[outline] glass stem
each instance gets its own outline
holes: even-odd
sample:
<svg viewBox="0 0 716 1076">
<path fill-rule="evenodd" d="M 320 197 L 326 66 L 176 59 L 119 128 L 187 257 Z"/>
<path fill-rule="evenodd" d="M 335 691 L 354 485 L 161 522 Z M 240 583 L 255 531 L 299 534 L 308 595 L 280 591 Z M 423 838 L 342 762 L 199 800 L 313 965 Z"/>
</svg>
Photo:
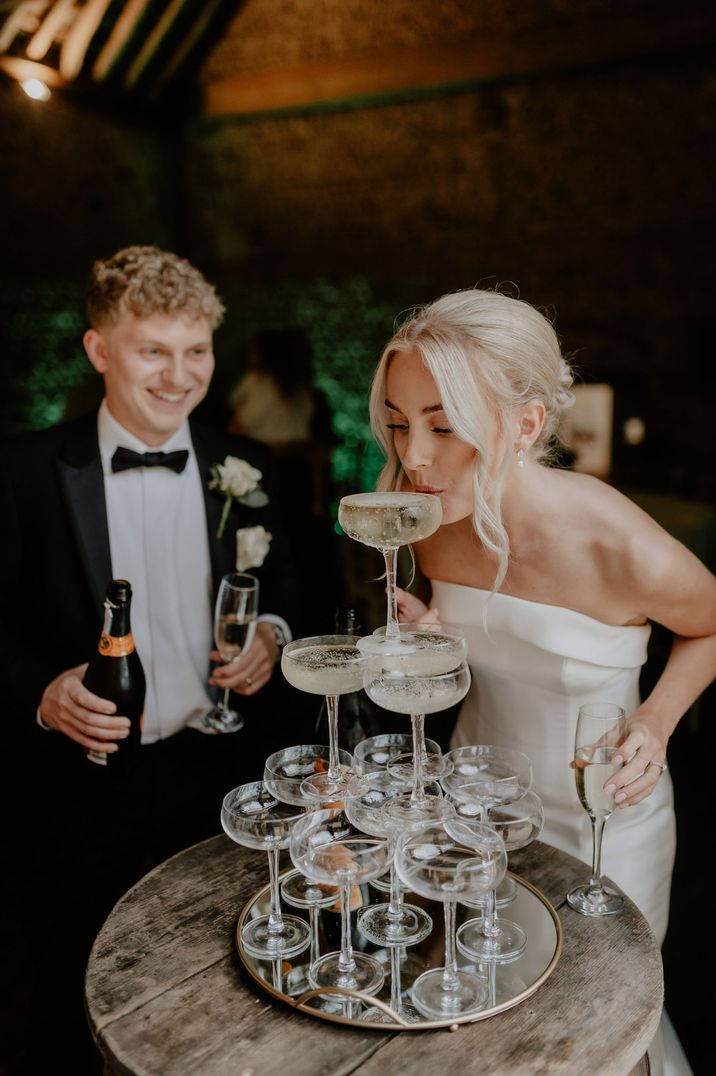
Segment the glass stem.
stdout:
<svg viewBox="0 0 716 1076">
<path fill-rule="evenodd" d="M 591 889 L 601 889 L 601 855 L 602 839 L 606 818 L 602 816 L 590 816 L 592 826 L 593 844 L 592 873 L 588 884 Z"/>
<path fill-rule="evenodd" d="M 397 608 L 396 575 L 398 547 L 384 549 L 387 601 L 387 619 L 385 636 L 387 640 L 394 640 L 400 637 Z"/>
<path fill-rule="evenodd" d="M 483 921 L 483 934 L 488 938 L 494 939 L 502 932 L 497 920 L 496 907 L 496 889 L 491 889 L 487 896 Z"/>
<path fill-rule="evenodd" d="M 341 947 L 338 964 L 341 974 L 351 974 L 355 968 L 355 963 L 353 956 L 351 937 L 351 911 L 350 907 L 351 891 L 351 885 L 341 885 L 340 890 L 341 924 Z"/>
<path fill-rule="evenodd" d="M 326 695 L 326 701 L 328 720 L 329 746 L 328 777 L 329 781 L 334 782 L 339 780 L 340 776 L 338 748 L 338 715 L 339 695 Z"/>
<path fill-rule="evenodd" d="M 279 872 L 279 847 L 268 850 L 270 889 L 270 908 L 268 920 L 268 933 L 275 935 L 280 934 L 283 930 L 283 924 L 280 907 Z"/>
<path fill-rule="evenodd" d="M 226 687 L 223 692 L 223 696 L 219 703 L 219 708 L 222 712 L 226 712 L 228 709 L 228 703 L 230 688 Z"/>
<path fill-rule="evenodd" d="M 424 757 L 425 747 L 424 724 L 424 714 L 411 714 L 413 749 L 413 781 L 410 801 L 412 805 L 423 805 L 426 799 L 424 783 Z"/>
<path fill-rule="evenodd" d="M 459 986 L 456 955 L 455 937 L 456 905 L 455 901 L 450 900 L 444 902 L 445 942 L 445 964 L 443 969 L 442 986 L 444 990 L 452 992 Z"/>
<path fill-rule="evenodd" d="M 391 998 L 390 1005 L 394 1013 L 399 1014 L 402 1008 L 401 973 L 401 947 L 394 945 L 390 947 L 391 979 Z"/>
<path fill-rule="evenodd" d="M 388 919 L 397 924 L 402 919 L 402 891 L 400 881 L 395 864 L 395 860 L 392 859 L 390 869 L 390 899 L 387 912 Z"/>
<path fill-rule="evenodd" d="M 319 933 L 318 926 L 319 922 L 318 913 L 318 909 L 316 905 L 311 905 L 309 908 L 310 947 L 310 960 L 312 964 L 317 960 L 320 954 L 319 947 Z"/>
</svg>

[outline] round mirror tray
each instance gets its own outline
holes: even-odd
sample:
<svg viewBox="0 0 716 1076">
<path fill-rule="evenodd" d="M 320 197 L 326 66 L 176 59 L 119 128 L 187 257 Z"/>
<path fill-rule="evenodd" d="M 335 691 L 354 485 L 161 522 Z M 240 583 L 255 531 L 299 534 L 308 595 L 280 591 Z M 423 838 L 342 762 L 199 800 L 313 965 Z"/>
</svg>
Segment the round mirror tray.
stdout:
<svg viewBox="0 0 716 1076">
<path fill-rule="evenodd" d="M 562 950 L 562 929 L 554 908 L 536 887 L 508 871 L 503 885 L 512 889 L 509 904 L 502 900 L 503 886 L 498 892 L 498 914 L 519 924 L 527 934 L 527 945 L 520 956 L 506 963 L 476 962 L 457 951 L 457 968 L 480 975 L 487 988 L 487 1003 L 477 1011 L 437 1019 L 421 1016 L 411 1004 L 411 985 L 423 971 L 444 965 L 444 905 L 430 902 L 409 892 L 403 894 L 403 901 L 424 908 L 432 919 L 432 932 L 420 943 L 406 947 L 378 947 L 361 935 L 358 921 L 361 907 L 388 900 L 388 894 L 371 883 L 353 888 L 351 923 L 353 949 L 374 955 L 384 966 L 386 979 L 375 997 L 337 987 L 313 989 L 308 977 L 309 966 L 316 956 L 340 949 L 341 923 L 338 901 L 327 908 L 300 909 L 282 902 L 282 912 L 314 921 L 313 942 L 300 954 L 284 960 L 258 959 L 247 952 L 240 938 L 245 922 L 269 913 L 269 886 L 262 888 L 243 908 L 235 931 L 238 955 L 249 974 L 270 996 L 311 1016 L 329 1021 L 385 1031 L 389 1029 L 410 1031 L 432 1029 L 481 1020 L 517 1005 L 534 993 L 554 970 Z M 456 927 L 481 914 L 480 909 L 457 904 Z M 291 870 L 281 874 L 281 883 L 297 871 Z"/>
</svg>

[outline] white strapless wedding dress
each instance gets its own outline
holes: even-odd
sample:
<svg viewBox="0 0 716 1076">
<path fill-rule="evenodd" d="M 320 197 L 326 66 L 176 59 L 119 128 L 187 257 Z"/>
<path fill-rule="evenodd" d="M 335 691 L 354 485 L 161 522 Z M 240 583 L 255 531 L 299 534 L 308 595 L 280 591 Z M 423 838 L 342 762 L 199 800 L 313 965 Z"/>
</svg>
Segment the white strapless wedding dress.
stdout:
<svg viewBox="0 0 716 1076">
<path fill-rule="evenodd" d="M 545 823 L 540 839 L 591 865 L 592 845 L 590 824 L 577 796 L 574 775 L 570 767 L 579 705 L 592 701 L 618 702 L 629 715 L 639 704 L 639 675 L 646 658 L 650 626 L 611 626 L 572 610 L 466 586 L 432 580 L 433 600 L 443 622 L 458 627 L 467 639 L 472 682 L 453 734 L 451 747 L 483 743 L 520 749 L 530 757 L 533 768 L 533 787 L 543 800 Z M 635 807 L 614 811 L 606 826 L 602 854 L 602 871 L 623 889 L 645 915 L 661 945 L 666 933 L 676 838 L 672 783 L 667 771 L 651 795 Z M 668 1056 L 664 1059 L 659 1042 L 649 1054 L 653 1073 L 691 1073 L 671 1026 L 663 1027 Z"/>
</svg>

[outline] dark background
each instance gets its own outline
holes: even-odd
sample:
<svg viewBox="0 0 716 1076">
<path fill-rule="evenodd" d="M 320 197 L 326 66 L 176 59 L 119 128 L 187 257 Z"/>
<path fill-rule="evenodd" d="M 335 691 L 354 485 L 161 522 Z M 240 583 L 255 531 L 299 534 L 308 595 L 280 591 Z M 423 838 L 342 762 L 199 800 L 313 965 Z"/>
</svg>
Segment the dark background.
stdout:
<svg viewBox="0 0 716 1076">
<path fill-rule="evenodd" d="M 331 533 L 339 493 L 371 486 L 379 463 L 365 424 L 369 375 L 400 311 L 454 288 L 501 285 L 554 315 L 557 331 L 585 382 L 607 382 L 614 388 L 613 464 L 609 480 L 633 497 L 713 568 L 716 563 L 713 448 L 714 239 L 716 73 L 712 59 L 716 25 L 711 3 L 651 0 L 510 0 L 504 3 L 412 0 L 249 0 L 218 5 L 218 15 L 175 78 L 162 81 L 158 66 L 135 85 L 96 83 L 88 72 L 44 102 L 30 100 L 0 68 L 0 172 L 4 201 L 0 222 L 1 432 L 52 424 L 77 402 L 87 368 L 81 347 L 84 284 L 91 262 L 131 243 L 158 243 L 192 259 L 215 283 L 229 310 L 216 339 L 217 375 L 203 417 L 224 422 L 226 393 L 244 367 L 247 337 L 264 325 L 301 324 L 313 344 L 316 378 L 331 407 L 336 442 L 323 522 Z M 714 688 L 682 720 L 669 748 L 680 829 L 671 923 L 664 951 L 668 1007 L 696 1072 L 704 1072 L 712 1054 L 707 1027 L 716 992 L 699 984 L 715 953 L 706 885 L 707 761 L 713 749 Z M 380 622 L 379 566 L 334 537 L 328 601 L 355 601 L 366 631 Z M 653 681 L 668 651 L 669 635 L 656 631 L 644 684 Z M 624 441 L 621 424 L 632 415 L 644 419 L 647 437 L 637 447 Z M 116 19 L 124 5 L 114 2 L 106 20 Z"/>
</svg>

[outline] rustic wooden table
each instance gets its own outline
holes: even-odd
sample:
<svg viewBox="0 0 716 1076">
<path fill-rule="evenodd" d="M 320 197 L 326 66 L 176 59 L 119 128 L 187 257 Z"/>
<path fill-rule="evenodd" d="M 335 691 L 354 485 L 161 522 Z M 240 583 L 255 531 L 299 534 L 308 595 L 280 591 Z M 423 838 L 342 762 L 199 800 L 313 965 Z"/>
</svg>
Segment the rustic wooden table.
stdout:
<svg viewBox="0 0 716 1076">
<path fill-rule="evenodd" d="M 474 1023 L 461 1024 L 456 1031 L 385 1032 L 344 1026 L 306 1015 L 268 996 L 245 972 L 234 947 L 238 910 L 267 880 L 266 854 L 241 849 L 222 835 L 189 848 L 152 871 L 118 902 L 97 937 L 86 971 L 86 1003 L 89 1022 L 105 1060 L 107 1073 L 140 1076 L 328 1076 L 431 1075 L 449 1066 L 492 1076 L 623 1076 L 649 1073 L 645 1052 L 659 1022 L 663 996 L 661 954 L 651 928 L 630 901 L 622 915 L 601 920 L 582 917 L 566 906 L 565 892 L 589 872 L 582 863 L 538 841 L 510 858 L 510 871 L 534 884 L 556 909 L 563 928 L 563 951 L 555 969 L 536 992 L 510 1009 Z"/>
</svg>

